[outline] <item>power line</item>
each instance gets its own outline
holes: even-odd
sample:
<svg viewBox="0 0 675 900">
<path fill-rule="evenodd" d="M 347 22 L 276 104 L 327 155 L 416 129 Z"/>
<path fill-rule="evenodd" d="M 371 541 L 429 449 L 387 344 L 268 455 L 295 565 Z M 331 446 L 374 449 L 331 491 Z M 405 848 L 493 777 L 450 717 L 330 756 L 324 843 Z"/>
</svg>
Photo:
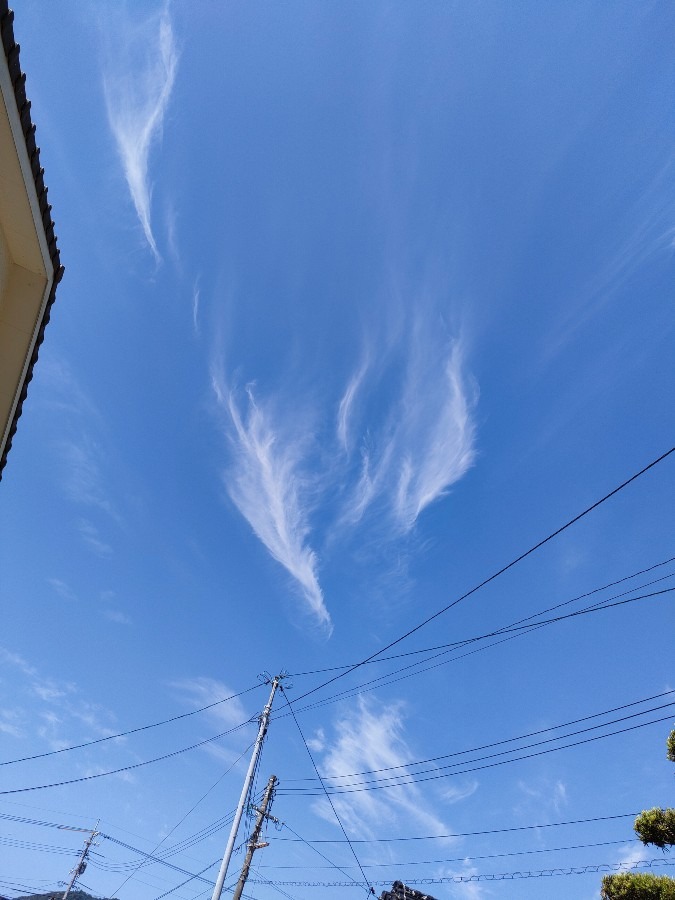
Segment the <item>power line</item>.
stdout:
<svg viewBox="0 0 675 900">
<path fill-rule="evenodd" d="M 369 665 L 387 661 L 392 661 L 409 656 L 422 654 L 453 647 L 463 646 L 469 641 L 492 636 L 501 633 L 502 628 L 493 632 L 477 637 L 463 640 L 405 652 L 400 652 L 391 656 L 370 659 L 361 663 L 353 663 L 297 673 L 289 673 L 289 677 L 299 677 L 353 668 L 359 665 Z M 585 592 L 561 603 L 554 605 L 504 627 L 509 628 L 520 624 L 538 616 L 589 597 L 668 564 L 675 562 L 675 557 L 671 557 L 665 560 L 604 585 Z M 609 599 L 616 599 L 621 596 L 673 576 L 674 572 L 646 584 L 638 586 Z"/>
<path fill-rule="evenodd" d="M 75 745 L 25 757 L 0 762 L 0 766 L 6 766 L 39 759 L 88 747 L 165 725 L 189 717 L 193 716 L 241 696 L 260 687 L 259 683 L 223 699 L 211 703 L 189 712 L 183 713 L 161 721 L 141 726 L 119 733 L 103 737 Z"/>
<path fill-rule="evenodd" d="M 594 873 L 633 871 L 639 869 L 675 865 L 675 861 L 657 858 L 649 860 L 639 860 L 632 863 L 597 863 L 532 871 L 521 871 L 483 874 L 457 875 L 436 878 L 406 879 L 407 885 L 457 884 L 487 881 L 517 880 L 546 877 L 580 875 Z M 286 886 L 307 887 L 349 887 L 354 886 L 349 882 L 335 882 L 279 880 L 273 883 Z M 390 881 L 376 881 L 373 885 L 388 886 Z"/>
<path fill-rule="evenodd" d="M 524 552 L 445 606 L 426 618 L 403 634 L 352 666 L 318 685 L 296 698 L 295 703 L 319 691 L 394 647 L 436 619 L 498 578 L 582 519 L 674 453 L 675 445 L 595 502 Z"/>
<path fill-rule="evenodd" d="M 452 772 L 391 784 L 374 783 L 367 787 L 349 788 L 330 790 L 331 796 L 417 784 L 432 780 L 465 774 L 499 766 L 579 746 L 613 736 L 672 719 L 673 714 L 604 734 L 581 740 L 557 747 L 549 748 L 509 759 L 477 766 L 462 769 Z M 282 796 L 300 796 L 304 797 L 323 796 L 319 793 L 307 790 L 294 792 L 286 791 Z"/>
<path fill-rule="evenodd" d="M 249 751 L 253 745 L 251 743 L 220 776 L 213 784 L 182 817 L 160 841 L 156 845 L 150 853 L 154 855 L 164 843 L 214 789 L 245 755 Z M 142 860 L 130 874 L 125 879 L 113 893 L 115 895 L 124 887 L 145 864 L 148 860 Z"/>
<path fill-rule="evenodd" d="M 72 831 L 80 833 L 90 833 L 91 829 L 84 828 L 63 824 L 55 823 L 24 817 L 4 813 L 0 813 L 0 819 L 20 823 L 60 829 Z"/>
<path fill-rule="evenodd" d="M 438 865 L 459 862 L 472 862 L 490 859 L 568 851 L 572 850 L 621 845 L 625 845 L 627 840 L 617 840 L 573 845 L 561 847 L 531 849 L 473 856 L 464 855 L 459 857 L 446 859 L 420 860 L 401 862 L 365 863 L 364 869 L 406 867 L 421 865 Z M 334 867 L 334 863 L 330 866 L 310 866 L 306 865 L 264 865 L 260 868 L 280 870 L 299 869 L 325 869 Z M 633 843 L 640 844 L 639 840 Z M 354 868 L 352 865 L 346 868 Z"/>
<path fill-rule="evenodd" d="M 291 833 L 295 835 L 297 839 L 301 841 L 313 851 L 330 864 L 329 867 L 336 869 L 346 876 L 351 878 L 352 876 L 326 856 L 311 843 L 303 838 L 296 832 L 285 822 L 283 824 Z M 261 866 L 265 868 L 291 868 L 293 867 L 281 866 Z M 370 866 L 365 865 L 364 868 L 368 868 Z M 353 879 L 357 884 L 356 880 L 357 879 Z"/>
<path fill-rule="evenodd" d="M 145 852 L 109 835 L 101 833 L 101 837 L 114 843 L 130 851 L 138 854 L 144 857 L 148 860 L 165 866 L 184 875 L 190 876 L 190 880 L 197 879 L 202 882 L 210 885 L 212 883 L 198 874 L 192 873 L 187 870 L 166 861 L 166 860 L 149 853 Z M 214 866 L 220 860 L 216 860 L 207 867 L 203 872 Z"/>
<path fill-rule="evenodd" d="M 448 644 L 448 648 L 434 657 L 409 664 L 384 675 L 379 676 L 316 702 L 300 708 L 297 712 L 302 712 L 336 702 L 341 699 L 346 699 L 360 693 L 363 689 L 392 684 L 456 661 L 524 635 L 543 627 L 568 619 L 625 605 L 639 600 L 651 598 L 672 592 L 675 588 L 668 588 L 662 590 L 614 602 L 604 602 L 546 620 L 542 620 L 526 625 L 515 623 L 488 633 Z M 446 656 L 452 650 L 493 637 L 511 633 L 510 636 L 462 654 L 432 665 L 425 665 L 433 659 Z M 276 718 L 282 718 L 285 714 L 278 714 Z M 391 677 L 398 674 L 396 678 Z"/>
<path fill-rule="evenodd" d="M 171 758 L 213 742 L 250 724 L 250 719 L 228 730 L 194 744 L 155 758 L 104 772 L 59 782 L 0 791 L 0 795 L 7 795 L 51 788 L 84 782 L 132 770 Z"/>
<path fill-rule="evenodd" d="M 513 826 L 504 828 L 466 832 L 456 832 L 448 834 L 398 837 L 386 838 L 364 838 L 360 839 L 352 838 L 350 842 L 355 844 L 386 843 L 392 843 L 433 840 L 441 840 L 465 837 L 472 837 L 535 830 L 544 828 L 563 827 L 582 824 L 593 824 L 599 822 L 613 821 L 621 819 L 634 818 L 639 814 L 635 812 L 605 816 L 599 816 L 582 819 L 548 823 L 541 823 L 522 826 Z M 308 842 L 302 839 L 302 843 L 319 844 L 343 844 L 348 842 L 340 839 L 318 839 Z M 299 842 L 294 838 L 289 838 L 277 837 L 276 841 Z"/>
<path fill-rule="evenodd" d="M 9 836 L 0 836 L 0 845 L 7 846 L 19 849 L 23 849 L 49 853 L 78 856 L 80 851 L 75 849 L 40 843 L 27 841 Z"/>
<path fill-rule="evenodd" d="M 323 789 L 323 793 L 332 809 L 336 819 L 360 871 L 368 893 L 374 895 L 374 888 L 367 877 L 354 848 L 349 838 L 339 815 L 318 770 L 313 756 L 303 733 L 292 706 L 282 685 L 280 687 L 282 693 L 291 713 L 310 760 Z"/>
<path fill-rule="evenodd" d="M 599 712 L 521 735 L 488 743 L 471 748 L 403 764 L 375 769 L 337 775 L 323 775 L 324 779 L 349 778 L 408 768 L 435 762 L 453 757 L 477 752 L 510 743 L 525 740 L 552 731 L 557 730 L 605 716 L 648 702 L 675 694 L 675 689 L 670 689 L 651 696 L 627 703 Z M 316 781 L 312 778 L 287 779 L 287 782 Z M 624 718 L 593 727 L 600 727 L 624 720 Z M 656 710 L 651 709 L 635 715 L 642 715 Z"/>
</svg>

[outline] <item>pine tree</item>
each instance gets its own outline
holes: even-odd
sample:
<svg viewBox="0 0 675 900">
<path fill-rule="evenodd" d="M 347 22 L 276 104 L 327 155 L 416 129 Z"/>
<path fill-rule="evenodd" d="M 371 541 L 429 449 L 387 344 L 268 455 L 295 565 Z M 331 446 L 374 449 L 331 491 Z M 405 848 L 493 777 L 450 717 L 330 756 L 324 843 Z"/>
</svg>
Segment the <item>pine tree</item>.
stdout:
<svg viewBox="0 0 675 900">
<path fill-rule="evenodd" d="M 624 873 L 605 876 L 602 881 L 601 896 L 604 900 L 675 900 L 675 880 L 666 876 L 658 876 L 651 873 Z M 675 845 L 675 809 L 654 808 L 643 812 L 635 819 L 634 827 L 638 838 L 646 845 L 654 845 L 662 849 Z M 675 729 L 667 738 L 667 758 L 675 763 Z"/>
</svg>

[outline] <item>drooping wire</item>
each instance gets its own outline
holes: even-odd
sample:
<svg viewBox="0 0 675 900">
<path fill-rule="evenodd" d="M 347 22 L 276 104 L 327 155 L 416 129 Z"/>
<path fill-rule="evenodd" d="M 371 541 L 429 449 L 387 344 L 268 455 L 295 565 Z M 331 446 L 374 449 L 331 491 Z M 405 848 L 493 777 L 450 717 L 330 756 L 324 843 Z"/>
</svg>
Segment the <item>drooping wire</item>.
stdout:
<svg viewBox="0 0 675 900">
<path fill-rule="evenodd" d="M 107 834 L 101 833 L 100 837 L 118 845 L 127 850 L 145 857 L 147 861 L 151 861 L 169 868 L 182 874 L 190 876 L 190 879 L 197 879 L 207 884 L 211 884 L 208 880 L 204 878 L 199 874 L 192 873 L 185 869 L 152 854 L 137 848 Z M 215 860 L 207 869 L 215 865 L 220 860 Z"/>
<path fill-rule="evenodd" d="M 0 819 L 19 823 L 54 828 L 88 834 L 91 833 L 91 828 L 84 828 L 58 823 L 54 823 L 15 815 L 6 813 L 0 813 Z"/>
<path fill-rule="evenodd" d="M 559 852 L 565 852 L 571 850 L 621 845 L 626 846 L 627 839 L 617 840 L 572 845 L 563 847 L 530 849 L 472 856 L 463 855 L 459 857 L 447 859 L 419 860 L 400 862 L 388 862 L 363 864 L 365 869 L 405 867 L 424 865 L 441 865 L 459 862 L 471 862 L 501 858 Z M 262 866 L 262 868 L 278 870 L 299 869 L 329 869 L 333 866 L 311 866 L 299 865 L 274 865 Z M 640 844 L 635 839 L 634 844 Z M 353 865 L 348 868 L 355 868 Z"/>
<path fill-rule="evenodd" d="M 207 880 L 200 877 L 202 875 L 217 864 L 221 859 L 217 859 L 194 875 L 192 875 L 184 881 L 154 898 L 154 900 L 162 900 L 177 890 L 198 878 L 203 881 Z"/>
<path fill-rule="evenodd" d="M 539 611 L 525 618 L 515 621 L 504 627 L 509 628 L 519 625 L 540 615 L 544 615 L 548 613 L 624 583 L 632 579 L 674 562 L 674 556 L 611 582 L 583 593 L 563 602 Z M 388 661 L 392 661 L 409 656 L 418 655 L 444 649 L 463 646 L 470 641 L 475 641 L 501 633 L 501 628 L 490 633 L 469 639 L 399 653 L 389 656 L 381 656 L 363 662 L 359 665 L 369 665 Z M 289 673 L 289 677 L 299 677 L 350 669 L 360 664 L 349 663 L 341 665 L 297 673 Z M 674 572 L 663 577 L 628 590 L 609 599 L 615 599 L 673 576 Z"/>
<path fill-rule="evenodd" d="M 361 873 L 368 894 L 375 894 L 374 888 L 367 877 L 345 828 L 328 791 L 321 777 L 310 749 L 296 716 L 292 706 L 282 685 L 278 685 L 288 706 L 317 777 L 321 784 L 325 796 L 333 812 L 341 830 Z"/>
<path fill-rule="evenodd" d="M 478 653 L 542 628 L 569 619 L 622 606 L 641 600 L 652 598 L 675 591 L 675 587 L 661 590 L 614 602 L 605 602 L 546 620 L 542 620 L 526 625 L 517 625 L 505 626 L 492 632 L 466 639 L 446 645 L 449 649 L 444 650 L 433 657 L 408 664 L 385 675 L 381 675 L 316 702 L 299 708 L 296 712 L 302 712 L 333 703 L 356 695 L 366 689 L 386 685 L 390 685 L 414 676 Z M 516 632 L 496 641 L 434 664 L 427 665 L 431 660 L 441 657 L 446 657 L 452 650 L 496 636 L 510 633 Z M 282 718 L 285 713 L 279 713 L 275 718 Z"/>
<path fill-rule="evenodd" d="M 39 759 L 88 747 L 165 725 L 189 717 L 193 716 L 239 697 L 260 687 L 260 684 L 256 684 L 246 689 L 201 707 L 195 710 L 180 714 L 161 721 L 134 728 L 123 732 L 102 737 L 86 742 L 34 755 L 0 762 L 0 766 L 6 766 Z"/>
<path fill-rule="evenodd" d="M 571 527 L 667 458 L 675 452 L 675 446 L 673 446 L 609 492 L 505 565 L 443 607 L 359 662 L 300 695 L 295 702 L 306 698 L 349 674 L 402 642 L 438 618 L 494 581 Z"/>
<path fill-rule="evenodd" d="M 11 789 L 0 791 L 0 795 L 7 795 L 57 787 L 84 782 L 132 770 L 171 758 L 213 742 L 250 724 L 250 719 L 232 728 L 199 742 L 169 753 L 144 761 L 104 772 L 58 782 L 21 788 Z"/>
<path fill-rule="evenodd" d="M 302 842 L 314 852 L 318 854 L 323 859 L 330 864 L 330 867 L 334 868 L 357 883 L 356 879 L 353 879 L 351 875 L 331 860 L 310 842 L 303 838 L 284 821 L 284 825 L 298 840 Z M 276 868 L 287 868 L 284 866 L 282 867 L 273 867 Z"/>
<path fill-rule="evenodd" d="M 185 821 L 203 801 L 217 786 L 248 752 L 252 748 L 253 743 L 245 749 L 208 789 L 159 842 L 150 852 L 153 856 L 166 841 Z M 149 860 L 145 859 L 140 861 L 136 867 L 125 879 L 113 893 L 113 896 L 117 895 L 120 891 Z"/>
<path fill-rule="evenodd" d="M 579 875 L 591 873 L 619 872 L 632 871 L 645 868 L 649 869 L 664 866 L 675 866 L 675 862 L 660 858 L 648 860 L 645 859 L 627 863 L 597 863 L 562 867 L 533 871 L 517 871 L 497 873 L 457 875 L 416 879 L 406 879 L 407 885 L 450 884 L 459 884 L 483 881 L 493 881 L 516 880 L 546 877 Z M 275 882 L 279 885 L 317 888 L 326 887 L 348 887 L 353 886 L 348 882 L 333 882 L 285 880 Z M 377 886 L 388 886 L 390 881 L 374 881 Z"/>
<path fill-rule="evenodd" d="M 374 783 L 365 787 L 336 789 L 329 789 L 332 796 L 337 795 L 411 785 L 474 772 L 496 767 L 575 747 L 639 729 L 650 725 L 672 720 L 672 714 L 604 734 L 598 735 L 561 746 L 549 748 L 531 753 L 477 766 L 470 766 L 472 760 L 466 761 L 469 767 L 452 772 L 445 773 L 393 784 Z M 306 790 L 298 793 L 284 792 L 282 796 L 296 796 L 309 797 L 322 796 L 321 792 Z M 510 752 L 519 752 L 517 749 Z"/>
<path fill-rule="evenodd" d="M 599 816 L 582 819 L 548 823 L 542 823 L 460 833 L 456 832 L 449 834 L 413 836 L 386 838 L 353 838 L 349 841 L 334 838 L 320 839 L 309 841 L 304 839 L 279 837 L 275 840 L 296 843 L 300 841 L 313 845 L 318 844 L 339 844 L 350 843 L 354 844 L 391 843 L 434 840 L 445 840 L 455 838 L 483 836 L 534 830 L 545 828 L 562 827 L 611 821 L 622 819 L 634 818 L 639 814 L 636 812 L 604 816 Z"/>
<path fill-rule="evenodd" d="M 531 732 L 486 744 L 433 757 L 402 764 L 375 769 L 337 775 L 325 775 L 324 780 L 330 780 L 350 778 L 409 768 L 436 762 L 458 756 L 474 753 L 506 744 L 525 740 L 543 734 L 602 717 L 675 694 L 675 689 L 670 689 L 650 696 L 633 701 L 605 710 Z M 315 778 L 301 778 L 297 779 L 286 779 L 288 783 L 309 781 L 314 782 Z M 622 718 L 600 725 L 595 728 L 625 720 Z M 642 715 L 656 710 L 650 709 L 634 715 Z M 566 735 L 562 737 L 568 737 L 573 735 Z"/>
</svg>

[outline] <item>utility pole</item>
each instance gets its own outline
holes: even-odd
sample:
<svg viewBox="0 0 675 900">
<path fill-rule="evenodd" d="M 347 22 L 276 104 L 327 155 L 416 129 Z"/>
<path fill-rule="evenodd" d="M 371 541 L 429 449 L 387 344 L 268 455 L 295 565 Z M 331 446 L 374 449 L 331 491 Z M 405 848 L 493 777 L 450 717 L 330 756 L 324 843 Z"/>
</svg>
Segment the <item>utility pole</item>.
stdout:
<svg viewBox="0 0 675 900">
<path fill-rule="evenodd" d="M 212 895 L 212 900 L 220 900 L 221 895 L 229 864 L 244 808 L 253 780 L 255 770 L 267 729 L 275 693 L 281 681 L 285 676 L 281 674 L 274 677 L 269 699 L 259 719 L 259 731 L 254 746 L 251 758 L 232 826 L 230 834 L 225 850 L 218 877 Z"/>
<path fill-rule="evenodd" d="M 71 879 L 63 895 L 62 900 L 66 900 L 78 877 L 83 874 L 87 866 L 87 857 L 96 837 L 99 833 L 97 830 L 99 822 L 96 826 L 87 839 L 76 866 L 71 872 Z"/>
<path fill-rule="evenodd" d="M 272 801 L 277 782 L 276 776 L 272 775 L 268 782 L 261 807 L 253 807 L 258 814 L 256 824 L 249 841 L 247 852 L 242 868 L 239 880 L 234 892 L 233 900 L 241 900 L 242 893 L 249 873 L 251 863 L 254 851 L 268 846 L 267 842 L 259 842 L 260 834 L 264 820 L 269 818 L 278 823 L 278 820 L 268 813 L 268 809 Z"/>
</svg>

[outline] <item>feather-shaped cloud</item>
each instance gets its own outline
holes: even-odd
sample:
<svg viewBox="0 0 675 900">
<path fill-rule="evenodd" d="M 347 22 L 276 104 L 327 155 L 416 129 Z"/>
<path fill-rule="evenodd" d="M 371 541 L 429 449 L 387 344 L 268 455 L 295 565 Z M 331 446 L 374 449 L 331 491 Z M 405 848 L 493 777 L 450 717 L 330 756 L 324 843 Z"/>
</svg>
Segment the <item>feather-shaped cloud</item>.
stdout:
<svg viewBox="0 0 675 900">
<path fill-rule="evenodd" d="M 116 144 L 133 203 L 148 243 L 158 261 L 160 257 L 151 224 L 151 185 L 148 171 L 150 151 L 153 144 L 161 136 L 162 127 L 175 79 L 178 59 L 171 22 L 167 10 L 133 26 L 128 24 L 121 29 L 122 39 L 104 73 L 104 88 L 108 119 Z"/>
<path fill-rule="evenodd" d="M 221 408 L 232 448 L 232 461 L 224 476 L 226 487 L 232 500 L 275 560 L 285 567 L 299 585 L 304 602 L 317 623 L 329 633 L 332 629 L 331 619 L 326 607 L 317 574 L 318 564 L 317 555 L 309 544 L 310 480 L 306 467 L 307 439 L 290 437 L 268 409 L 257 403 L 251 388 L 247 390 L 243 410 L 239 408 L 234 392 L 226 388 L 216 372 L 211 379 Z"/>
</svg>

